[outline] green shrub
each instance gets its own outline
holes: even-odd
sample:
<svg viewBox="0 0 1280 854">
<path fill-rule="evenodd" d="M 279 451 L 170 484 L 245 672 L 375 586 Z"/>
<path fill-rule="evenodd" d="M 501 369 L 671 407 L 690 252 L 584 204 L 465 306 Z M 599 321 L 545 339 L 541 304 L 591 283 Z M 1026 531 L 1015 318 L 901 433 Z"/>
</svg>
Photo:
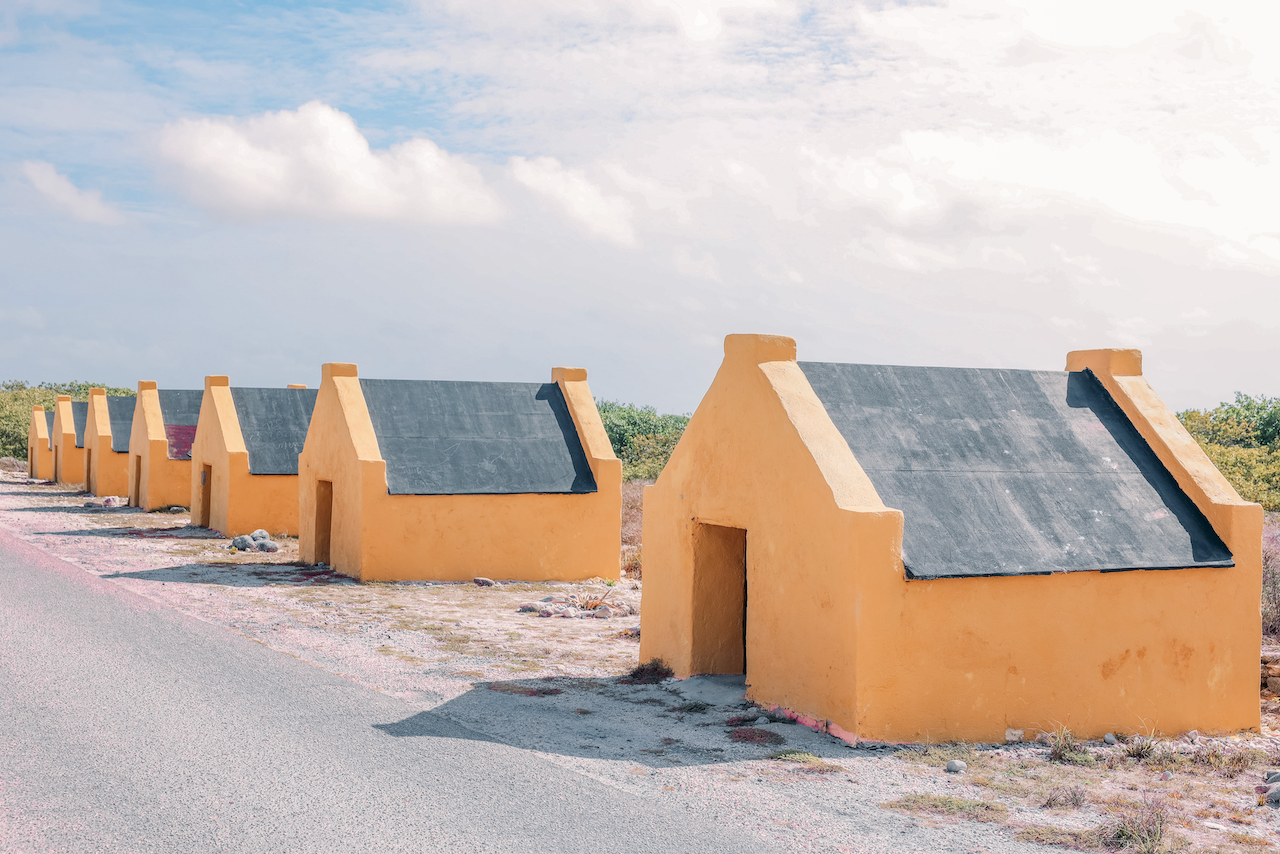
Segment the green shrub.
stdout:
<svg viewBox="0 0 1280 854">
<path fill-rule="evenodd" d="M 1280 510 L 1280 398 L 1252 397 L 1237 391 L 1234 402 L 1224 403 L 1209 411 L 1189 410 L 1177 414 L 1180 420 L 1213 462 L 1243 498 L 1260 503 L 1268 510 Z"/>
<path fill-rule="evenodd" d="M 598 409 L 616 455 L 623 461 L 623 480 L 656 479 L 666 464 L 689 420 L 687 415 L 660 415 L 654 407 L 625 404 L 615 401 L 597 400 Z"/>
<path fill-rule="evenodd" d="M 25 460 L 27 456 L 27 442 L 32 406 L 41 405 L 48 411 L 52 409 L 59 395 L 70 395 L 73 400 L 86 401 L 91 388 L 102 387 L 112 396 L 130 396 L 134 394 L 133 390 L 106 386 L 88 382 L 44 383 L 34 386 L 19 380 L 0 382 L 0 457 L 14 457 Z"/>
</svg>

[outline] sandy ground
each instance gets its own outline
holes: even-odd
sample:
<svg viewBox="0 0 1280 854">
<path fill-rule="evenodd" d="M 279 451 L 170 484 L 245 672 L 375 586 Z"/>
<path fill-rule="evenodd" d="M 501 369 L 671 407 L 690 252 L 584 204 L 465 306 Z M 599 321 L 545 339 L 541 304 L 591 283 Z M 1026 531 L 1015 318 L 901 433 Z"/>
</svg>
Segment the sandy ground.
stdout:
<svg viewBox="0 0 1280 854">
<path fill-rule="evenodd" d="M 787 839 L 795 851 L 896 850 L 858 840 L 859 828 L 889 807 L 923 827 L 945 827 L 949 839 L 972 840 L 974 851 L 1047 851 L 1031 841 L 1089 847 L 1088 832 L 1155 801 L 1168 811 L 1173 850 L 1251 851 L 1280 849 L 1280 812 L 1261 807 L 1255 789 L 1265 768 L 1280 766 L 1280 700 L 1263 697 L 1268 717 L 1262 734 L 1162 743 L 1154 760 L 1127 759 L 1124 746 L 1086 745 L 1094 760 L 1088 767 L 1050 762 L 1046 746 L 946 746 L 920 751 L 865 744 L 858 748 L 790 723 L 769 719 L 741 700 L 741 687 L 712 679 L 631 686 L 618 678 L 637 665 L 637 615 L 597 619 L 546 618 L 518 609 L 546 597 L 608 596 L 607 602 L 638 613 L 642 582 L 509 584 L 492 587 L 443 583 L 365 584 L 298 562 L 297 541 L 284 537 L 276 554 L 231 552 L 228 540 L 190 524 L 187 515 L 84 506 L 89 497 L 62 487 L 27 483 L 21 475 L 0 472 L 0 527 L 87 571 L 154 600 L 406 701 L 407 717 L 382 727 L 390 736 L 414 736 L 418 714 L 429 711 L 645 798 L 678 791 L 729 809 L 765 836 Z M 1223 753 L 1247 755 L 1244 771 L 1213 765 Z M 953 757 L 970 765 L 964 774 L 946 774 L 941 767 Z M 1081 804 L 1045 806 L 1071 791 Z M 975 814 L 968 802 L 988 806 Z"/>
</svg>

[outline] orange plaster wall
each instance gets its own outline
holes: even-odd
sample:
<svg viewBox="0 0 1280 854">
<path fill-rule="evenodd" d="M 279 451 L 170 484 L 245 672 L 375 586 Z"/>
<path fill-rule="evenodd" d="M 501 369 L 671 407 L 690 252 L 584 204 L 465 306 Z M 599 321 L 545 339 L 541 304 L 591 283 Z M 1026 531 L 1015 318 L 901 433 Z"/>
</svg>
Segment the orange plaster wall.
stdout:
<svg viewBox="0 0 1280 854">
<path fill-rule="evenodd" d="M 190 497 L 191 475 L 191 460 L 169 460 L 167 440 L 156 382 L 152 381 L 139 381 L 129 447 L 129 504 L 151 510 L 167 506 L 185 506 Z"/>
<path fill-rule="evenodd" d="M 85 489 L 96 496 L 123 496 L 128 494 L 128 453 L 118 453 L 112 450 L 112 434 L 105 389 L 90 389 L 84 439 L 86 466 Z"/>
<path fill-rule="evenodd" d="M 202 525 L 206 521 L 201 480 L 204 465 L 211 466 L 212 478 L 207 526 L 230 538 L 262 528 L 273 534 L 284 533 L 295 537 L 298 532 L 298 477 L 291 475 L 255 475 L 250 473 L 248 454 L 226 376 L 207 376 L 195 438 L 192 447 L 191 475 L 189 498 L 193 523 Z"/>
<path fill-rule="evenodd" d="M 56 404 L 53 431 L 53 478 L 57 483 L 83 484 L 85 480 L 85 452 L 83 447 L 76 447 L 75 431 L 70 396 L 58 395 Z"/>
<path fill-rule="evenodd" d="M 598 577 L 620 578 L 621 462 L 614 456 L 581 369 L 554 369 L 552 379 L 561 385 L 597 482 L 597 493 L 581 495 L 531 495 L 389 496 L 385 470 L 354 365 L 326 364 L 300 467 L 300 543 L 303 560 L 315 562 L 316 481 L 329 480 L 334 484 L 330 564 L 337 570 L 363 580 L 468 580 L 478 575 L 518 580 L 568 580 Z"/>
<path fill-rule="evenodd" d="M 1233 551 L 1236 568 L 906 581 L 901 560 L 901 513 L 876 506 L 853 453 L 830 440 L 834 427 L 793 362 L 778 360 L 752 366 L 763 346 L 729 338 L 720 372 L 658 482 L 646 492 L 644 522 L 645 582 L 640 658 L 665 657 L 681 677 L 689 675 L 693 520 L 747 528 L 749 603 L 747 650 L 749 697 L 792 710 L 843 736 L 897 741 L 954 740 L 1002 741 L 1007 727 L 1033 732 L 1065 725 L 1087 738 L 1109 731 L 1232 731 L 1259 727 L 1256 664 L 1260 642 L 1261 508 L 1239 498 L 1138 374 L 1105 374 L 1112 364 L 1132 372 L 1134 357 L 1073 354 L 1068 369 L 1091 366 Z"/>
<path fill-rule="evenodd" d="M 51 479 L 53 475 L 52 466 L 53 453 L 50 444 L 50 438 L 44 410 L 42 406 L 34 406 L 29 427 L 28 442 L 28 454 L 29 476 L 34 479 Z"/>
</svg>

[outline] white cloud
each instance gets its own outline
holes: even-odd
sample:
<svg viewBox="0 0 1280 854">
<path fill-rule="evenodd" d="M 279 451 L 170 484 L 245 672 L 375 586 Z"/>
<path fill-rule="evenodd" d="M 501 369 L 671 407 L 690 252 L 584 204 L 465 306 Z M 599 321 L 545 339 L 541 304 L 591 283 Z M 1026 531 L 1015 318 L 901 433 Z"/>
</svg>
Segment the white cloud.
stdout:
<svg viewBox="0 0 1280 854">
<path fill-rule="evenodd" d="M 381 151 L 373 150 L 350 116 L 322 102 L 312 101 L 293 111 L 270 112 L 248 119 L 220 118 L 187 119 L 165 126 L 160 139 L 160 153 L 176 168 L 181 184 L 197 202 L 233 215 L 390 220 L 421 220 L 437 223 L 489 223 L 500 218 L 504 210 L 497 196 L 487 187 L 478 168 L 425 138 L 412 139 Z"/>
<path fill-rule="evenodd" d="M 520 183 L 555 203 L 562 211 L 593 235 L 624 246 L 632 246 L 636 241 L 631 221 L 631 205 L 622 197 L 608 196 L 581 171 L 564 167 L 558 160 L 550 157 L 525 158 L 517 156 L 511 159 L 511 173 Z"/>
<path fill-rule="evenodd" d="M 105 225 L 119 225 L 125 219 L 118 209 L 103 201 L 98 190 L 81 190 L 69 179 L 58 172 L 52 164 L 42 161 L 27 161 L 22 164 L 22 172 L 35 189 L 56 208 L 78 220 Z"/>
</svg>

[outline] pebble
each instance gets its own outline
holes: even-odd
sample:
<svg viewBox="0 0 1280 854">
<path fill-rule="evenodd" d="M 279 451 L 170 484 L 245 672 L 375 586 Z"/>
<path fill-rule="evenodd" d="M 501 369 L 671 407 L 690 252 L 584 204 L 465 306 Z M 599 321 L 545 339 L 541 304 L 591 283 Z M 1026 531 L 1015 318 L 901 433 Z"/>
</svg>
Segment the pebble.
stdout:
<svg viewBox="0 0 1280 854">
<path fill-rule="evenodd" d="M 255 547 L 254 541 L 248 535 L 241 535 L 234 538 L 231 544 L 233 548 L 241 550 L 253 550 Z"/>
<path fill-rule="evenodd" d="M 1280 782 L 1280 770 L 1268 770 L 1265 775 L 1265 783 L 1270 784 Z"/>
<path fill-rule="evenodd" d="M 279 544 L 269 539 L 262 539 L 254 541 L 256 549 L 261 552 L 274 553 L 280 550 Z"/>
<path fill-rule="evenodd" d="M 599 619 L 611 619 L 614 613 L 606 606 L 601 606 L 594 611 L 593 614 L 594 618 Z"/>
<path fill-rule="evenodd" d="M 963 773 L 967 768 L 967 764 L 961 760 L 951 760 L 946 763 L 945 770 L 949 773 Z"/>
<path fill-rule="evenodd" d="M 1173 775 L 1171 771 L 1165 770 L 1167 771 L 1162 772 L 1158 779 L 1162 781 L 1168 781 L 1173 779 Z"/>
<path fill-rule="evenodd" d="M 489 587 L 496 586 L 496 582 L 491 579 L 484 577 L 476 577 L 472 580 L 477 586 L 484 587 Z"/>
<path fill-rule="evenodd" d="M 538 613 L 543 609 L 539 603 L 525 603 L 519 607 L 518 612 L 525 613 L 531 612 L 534 613 Z"/>
<path fill-rule="evenodd" d="M 270 534 L 264 529 L 258 529 L 249 534 L 250 539 L 255 541 L 266 540 L 270 540 Z"/>
<path fill-rule="evenodd" d="M 1280 784 L 1270 786 L 1266 794 L 1266 805 L 1273 808 L 1280 808 Z"/>
<path fill-rule="evenodd" d="M 1112 733 L 1109 732 L 1104 735 L 1103 741 L 1108 745 L 1114 746 L 1114 745 L 1118 744 L 1118 740 L 1116 736 Z"/>
</svg>

